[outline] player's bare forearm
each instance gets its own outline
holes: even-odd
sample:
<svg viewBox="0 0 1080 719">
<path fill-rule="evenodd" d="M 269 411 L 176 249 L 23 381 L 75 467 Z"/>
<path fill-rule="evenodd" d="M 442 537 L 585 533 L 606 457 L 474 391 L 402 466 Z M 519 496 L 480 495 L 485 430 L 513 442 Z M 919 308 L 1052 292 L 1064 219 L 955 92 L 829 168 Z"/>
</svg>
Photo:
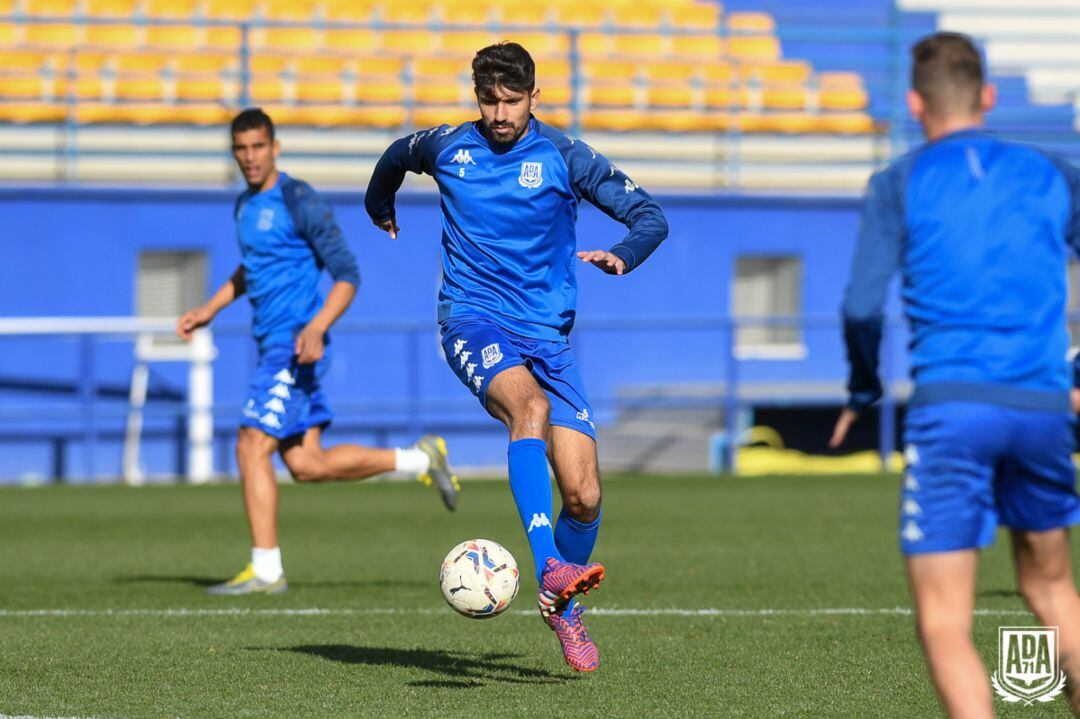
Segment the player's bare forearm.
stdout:
<svg viewBox="0 0 1080 719">
<path fill-rule="evenodd" d="M 327 296 L 322 308 L 311 321 L 308 325 L 321 330 L 324 334 L 344 313 L 351 304 L 356 294 L 356 287 L 352 282 L 339 281 L 335 282 Z"/>
<path fill-rule="evenodd" d="M 234 272 L 230 279 L 223 284 L 208 301 L 201 306 L 185 312 L 177 321 L 177 333 L 183 340 L 191 340 L 194 331 L 209 324 L 220 310 L 227 306 L 245 291 L 244 271 L 242 264 Z"/>
</svg>

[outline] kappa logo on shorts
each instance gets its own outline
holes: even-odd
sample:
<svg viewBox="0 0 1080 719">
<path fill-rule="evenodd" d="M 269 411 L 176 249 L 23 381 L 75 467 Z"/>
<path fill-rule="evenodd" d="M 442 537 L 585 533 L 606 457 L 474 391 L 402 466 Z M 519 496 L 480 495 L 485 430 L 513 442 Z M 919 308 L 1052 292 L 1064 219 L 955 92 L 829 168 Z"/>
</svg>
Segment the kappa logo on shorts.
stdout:
<svg viewBox="0 0 1080 719">
<path fill-rule="evenodd" d="M 477 363 L 468 363 L 466 366 L 466 371 L 468 379 L 472 379 L 472 378 L 477 367 Z"/>
<path fill-rule="evenodd" d="M 483 348 L 481 352 L 483 368 L 488 369 L 500 362 L 503 358 L 500 347 L 498 343 L 494 343 Z"/>
<path fill-rule="evenodd" d="M 472 378 L 472 382 L 474 386 L 476 391 L 480 390 L 485 377 L 480 375 L 476 375 Z"/>
<path fill-rule="evenodd" d="M 278 417 L 274 413 L 266 412 L 259 420 L 262 424 L 275 429 L 281 429 L 282 425 Z"/>
<path fill-rule="evenodd" d="M 295 379 L 288 369 L 283 369 L 274 375 L 273 379 L 280 383 L 291 385 L 295 385 Z"/>
<path fill-rule="evenodd" d="M 518 181 L 521 186 L 527 188 L 537 188 L 541 186 L 543 181 L 542 172 L 542 162 L 522 162 L 520 175 Z"/>
<path fill-rule="evenodd" d="M 287 386 L 283 383 L 279 383 L 269 390 L 270 395 L 282 400 L 287 400 L 291 399 L 291 394 Z"/>
<path fill-rule="evenodd" d="M 909 520 L 903 528 L 900 535 L 903 540 L 910 542 L 917 542 L 922 541 L 925 537 L 923 532 L 914 520 Z"/>
<path fill-rule="evenodd" d="M 592 428 L 595 429 L 595 424 L 590 418 L 590 414 L 588 408 L 586 408 L 576 413 L 575 415 L 577 419 L 586 423 Z"/>
<path fill-rule="evenodd" d="M 284 414 L 286 411 L 283 401 L 279 398 L 275 397 L 264 403 L 263 407 L 273 412 L 280 414 Z"/>
<path fill-rule="evenodd" d="M 459 339 L 455 341 L 454 348 L 454 356 L 457 357 L 462 351 L 464 347 L 467 343 L 467 340 L 463 339 Z"/>
<path fill-rule="evenodd" d="M 465 367 L 467 363 L 469 358 L 471 357 L 473 353 L 469 351 L 465 351 L 460 354 L 460 360 L 459 369 Z"/>
</svg>

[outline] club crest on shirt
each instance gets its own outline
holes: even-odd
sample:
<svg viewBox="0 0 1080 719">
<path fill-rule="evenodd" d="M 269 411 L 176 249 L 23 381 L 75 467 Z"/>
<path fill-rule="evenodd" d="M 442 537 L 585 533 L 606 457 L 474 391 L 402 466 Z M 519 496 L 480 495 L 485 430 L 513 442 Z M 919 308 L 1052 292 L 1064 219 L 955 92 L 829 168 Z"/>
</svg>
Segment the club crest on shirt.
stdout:
<svg viewBox="0 0 1080 719">
<path fill-rule="evenodd" d="M 271 208 L 263 208 L 260 212 L 257 224 L 257 228 L 261 231 L 267 231 L 271 229 L 273 225 L 274 215 L 274 210 Z"/>
<path fill-rule="evenodd" d="M 522 162 L 520 175 L 518 181 L 521 186 L 527 188 L 536 188 L 540 187 L 543 181 L 542 172 L 542 162 L 527 162 Z"/>
</svg>

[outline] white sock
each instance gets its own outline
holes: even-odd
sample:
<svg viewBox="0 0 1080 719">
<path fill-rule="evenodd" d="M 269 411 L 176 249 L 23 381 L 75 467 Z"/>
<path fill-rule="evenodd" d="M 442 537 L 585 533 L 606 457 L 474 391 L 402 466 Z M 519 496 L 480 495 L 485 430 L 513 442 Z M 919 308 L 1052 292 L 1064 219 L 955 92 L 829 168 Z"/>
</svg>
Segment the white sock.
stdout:
<svg viewBox="0 0 1080 719">
<path fill-rule="evenodd" d="M 257 578 L 264 582 L 274 582 L 282 577 L 283 571 L 280 547 L 268 548 L 252 548 L 252 563 L 254 572 Z"/>
<path fill-rule="evenodd" d="M 395 449 L 395 471 L 417 474 L 422 474 L 427 472 L 430 466 L 430 459 L 428 455 L 419 449 L 414 447 L 410 448 L 399 448 Z"/>
</svg>

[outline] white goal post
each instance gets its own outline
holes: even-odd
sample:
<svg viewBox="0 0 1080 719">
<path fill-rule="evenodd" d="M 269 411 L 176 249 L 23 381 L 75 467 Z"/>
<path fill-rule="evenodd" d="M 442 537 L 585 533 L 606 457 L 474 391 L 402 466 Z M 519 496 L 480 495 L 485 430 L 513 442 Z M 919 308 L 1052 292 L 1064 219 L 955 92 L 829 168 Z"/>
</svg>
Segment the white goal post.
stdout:
<svg viewBox="0 0 1080 719">
<path fill-rule="evenodd" d="M 208 328 L 198 330 L 190 343 L 180 342 L 175 336 L 176 318 L 108 317 L 18 317 L 0 319 L 0 337 L 25 336 L 126 336 L 134 339 L 134 361 L 129 392 L 129 404 L 123 449 L 122 474 L 126 484 L 142 484 L 146 477 L 139 462 L 144 409 L 147 397 L 150 364 L 158 362 L 185 362 L 189 364 L 188 374 L 187 471 L 189 482 L 204 483 L 213 478 L 213 362 L 217 355 L 212 333 Z"/>
</svg>

